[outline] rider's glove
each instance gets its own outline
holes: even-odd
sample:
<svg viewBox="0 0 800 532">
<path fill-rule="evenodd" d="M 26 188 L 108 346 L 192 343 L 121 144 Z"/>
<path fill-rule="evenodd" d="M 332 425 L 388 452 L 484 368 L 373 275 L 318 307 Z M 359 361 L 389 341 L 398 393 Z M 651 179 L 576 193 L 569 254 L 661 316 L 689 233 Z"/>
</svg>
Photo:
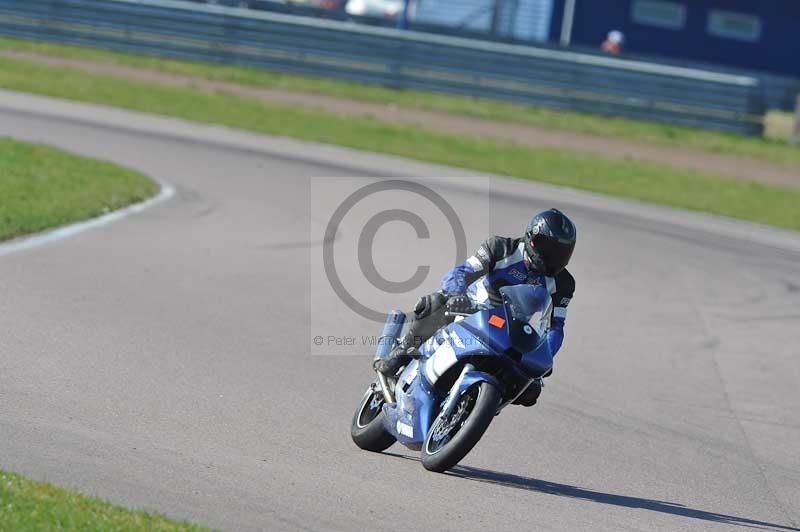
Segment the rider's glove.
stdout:
<svg viewBox="0 0 800 532">
<path fill-rule="evenodd" d="M 434 292 L 433 294 L 427 295 L 420 298 L 416 304 L 414 310 L 415 316 L 418 320 L 429 316 L 434 311 L 446 305 L 447 297 L 443 292 Z"/>
<path fill-rule="evenodd" d="M 459 294 L 455 295 L 451 295 L 447 301 L 447 311 L 454 313 L 470 313 L 473 309 L 473 305 L 469 297 L 463 294 Z"/>
</svg>

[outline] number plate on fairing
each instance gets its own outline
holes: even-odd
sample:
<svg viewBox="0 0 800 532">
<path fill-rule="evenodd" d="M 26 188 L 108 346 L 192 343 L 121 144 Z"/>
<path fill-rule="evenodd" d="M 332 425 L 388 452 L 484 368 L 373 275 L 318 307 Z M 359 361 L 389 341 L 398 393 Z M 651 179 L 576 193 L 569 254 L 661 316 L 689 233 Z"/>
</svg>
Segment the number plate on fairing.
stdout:
<svg viewBox="0 0 800 532">
<path fill-rule="evenodd" d="M 414 434 L 413 427 L 401 421 L 397 421 L 396 428 L 398 433 L 409 438 L 413 438 Z"/>
<path fill-rule="evenodd" d="M 418 360 L 412 360 L 406 369 L 401 376 L 401 381 L 405 384 L 404 389 L 414 381 L 418 374 L 419 370 L 419 364 Z"/>
</svg>

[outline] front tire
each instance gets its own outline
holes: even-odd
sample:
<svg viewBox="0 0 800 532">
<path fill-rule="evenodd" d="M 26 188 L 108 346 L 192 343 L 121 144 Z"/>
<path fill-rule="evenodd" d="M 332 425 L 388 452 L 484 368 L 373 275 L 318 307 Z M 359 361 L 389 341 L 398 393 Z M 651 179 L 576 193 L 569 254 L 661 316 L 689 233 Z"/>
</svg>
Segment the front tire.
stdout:
<svg viewBox="0 0 800 532">
<path fill-rule="evenodd" d="M 494 417 L 502 400 L 502 394 L 495 386 L 487 382 L 480 382 L 469 387 L 461 396 L 453 414 L 447 417 L 438 416 L 429 431 L 421 450 L 421 461 L 426 470 L 436 472 L 443 472 L 454 466 L 467 455 L 485 433 Z"/>
<path fill-rule="evenodd" d="M 355 444 L 362 449 L 375 452 L 381 452 L 393 445 L 396 440 L 383 426 L 383 414 L 382 407 L 385 402 L 381 392 L 376 390 L 374 383 L 366 391 L 353 417 L 351 424 L 351 436 Z"/>
</svg>

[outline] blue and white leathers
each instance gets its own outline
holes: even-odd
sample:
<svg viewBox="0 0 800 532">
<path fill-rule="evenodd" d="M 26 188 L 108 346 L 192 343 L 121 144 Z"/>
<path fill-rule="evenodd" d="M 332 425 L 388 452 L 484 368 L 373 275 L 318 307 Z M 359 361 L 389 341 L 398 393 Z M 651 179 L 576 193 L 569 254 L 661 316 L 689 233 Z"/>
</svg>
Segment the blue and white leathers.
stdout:
<svg viewBox="0 0 800 532">
<path fill-rule="evenodd" d="M 493 237 L 485 242 L 475 255 L 446 273 L 442 280 L 442 290 L 448 293 L 466 293 L 477 305 L 494 306 L 500 304 L 499 287 L 523 284 L 541 285 L 545 287 L 550 295 L 554 298 L 547 337 L 553 356 L 557 353 L 563 342 L 567 306 L 571 300 L 574 287 L 574 280 L 568 272 L 564 271 L 552 278 L 529 270 L 525 263 L 524 243 L 519 239 L 510 239 L 499 237 Z"/>
<path fill-rule="evenodd" d="M 493 384 L 503 395 L 501 408 L 513 401 L 534 379 L 543 376 L 552 368 L 553 356 L 546 336 L 528 323 L 535 314 L 544 316 L 551 304 L 549 293 L 545 287 L 526 284 L 501 288 L 503 303 L 494 308 L 487 308 L 444 327 L 419 348 L 420 357 L 409 364 L 399 377 L 395 389 L 395 403 L 383 404 L 384 428 L 401 443 L 413 449 L 421 447 L 434 421 L 449 397 L 458 397 L 473 384 L 483 381 Z"/>
</svg>

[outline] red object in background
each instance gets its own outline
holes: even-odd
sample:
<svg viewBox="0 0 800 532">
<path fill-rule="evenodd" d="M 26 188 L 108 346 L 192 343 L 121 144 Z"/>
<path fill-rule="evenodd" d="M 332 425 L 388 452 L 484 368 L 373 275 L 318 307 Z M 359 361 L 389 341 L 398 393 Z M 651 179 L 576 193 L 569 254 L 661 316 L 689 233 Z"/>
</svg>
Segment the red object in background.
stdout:
<svg viewBox="0 0 800 532">
<path fill-rule="evenodd" d="M 604 52 L 609 54 L 616 55 L 620 54 L 625 41 L 624 34 L 618 30 L 612 30 L 608 32 L 606 40 L 602 43 L 601 47 Z"/>
<path fill-rule="evenodd" d="M 602 50 L 607 53 L 614 55 L 618 55 L 621 51 L 621 46 L 617 43 L 609 41 L 611 40 L 607 40 L 602 43 Z"/>
</svg>

